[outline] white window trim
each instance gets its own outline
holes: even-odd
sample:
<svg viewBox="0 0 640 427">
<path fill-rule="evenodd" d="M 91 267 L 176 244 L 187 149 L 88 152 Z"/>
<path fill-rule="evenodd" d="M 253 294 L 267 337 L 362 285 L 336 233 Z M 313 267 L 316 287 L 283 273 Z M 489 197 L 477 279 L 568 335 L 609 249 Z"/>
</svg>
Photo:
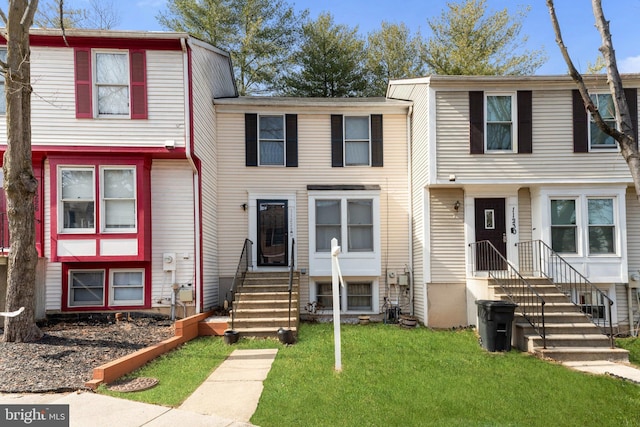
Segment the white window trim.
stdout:
<svg viewBox="0 0 640 427">
<path fill-rule="evenodd" d="M 113 269 L 109 269 L 109 306 L 122 306 L 139 305 L 143 305 L 145 300 L 145 268 L 133 268 L 129 269 L 125 268 L 115 268 Z M 115 293 L 114 278 L 114 274 L 119 272 L 132 273 L 141 273 L 142 277 L 141 285 L 142 291 L 142 295 L 140 300 L 129 300 L 117 301 L 114 299 Z"/>
<path fill-rule="evenodd" d="M 286 162 L 287 144 L 286 123 L 286 118 L 284 114 L 259 114 L 257 124 L 257 141 L 258 167 L 285 167 L 287 163 Z M 261 143 L 262 139 L 260 137 L 260 121 L 262 117 L 275 117 L 277 116 L 281 117 L 282 121 L 283 129 L 283 151 L 282 164 L 275 165 L 273 164 L 262 164 L 261 157 Z M 264 140 L 267 141 L 279 141 L 277 140 Z"/>
<path fill-rule="evenodd" d="M 608 146 L 597 147 L 593 147 L 592 143 L 591 134 L 591 124 L 595 122 L 590 112 L 585 110 L 585 114 L 587 114 L 587 126 L 588 144 L 588 148 L 589 152 L 596 152 L 600 153 L 605 152 L 620 152 L 619 144 L 616 142 L 613 146 L 607 147 Z M 597 99 L 597 95 L 610 95 L 610 93 L 605 91 L 598 91 L 596 92 L 590 92 L 589 95 L 595 95 Z M 614 122 L 616 118 L 614 111 Z M 618 125 L 616 120 L 616 130 Z"/>
<path fill-rule="evenodd" d="M 370 167 L 372 163 L 372 159 L 371 126 L 371 115 L 357 115 L 354 114 L 350 115 L 343 115 L 343 163 L 344 167 Z M 369 136 L 367 140 L 361 139 L 357 139 L 347 140 L 346 133 L 346 123 L 348 118 L 361 118 L 366 116 L 368 119 L 368 136 Z M 368 142 L 368 164 L 347 164 L 347 142 L 364 142 Z"/>
<path fill-rule="evenodd" d="M 68 289 L 68 307 L 93 307 L 104 306 L 105 301 L 106 281 L 106 269 L 68 269 L 68 281 L 67 285 Z M 77 303 L 73 301 L 73 297 L 72 284 L 73 282 L 72 277 L 75 272 L 83 273 L 90 272 L 102 272 L 102 300 L 98 303 Z"/>
<path fill-rule="evenodd" d="M 507 92 L 484 92 L 483 109 L 484 121 L 483 125 L 484 129 L 484 149 L 485 153 L 490 153 L 494 154 L 501 153 L 518 153 L 518 141 L 517 137 L 518 133 L 518 126 L 517 97 L 517 93 L 512 91 Z M 487 99 L 489 97 L 494 97 L 496 96 L 509 96 L 511 99 L 511 107 L 512 143 L 511 150 L 503 150 L 489 149 L 487 145 L 488 141 L 488 136 L 487 132 L 488 128 Z"/>
<path fill-rule="evenodd" d="M 131 119 L 131 86 L 130 63 L 129 50 L 105 49 L 94 49 L 92 52 L 92 91 L 94 118 L 111 119 Z M 102 85 L 97 82 L 97 54 L 118 54 L 125 55 L 126 59 L 126 70 L 127 84 L 117 85 L 113 84 L 105 85 L 103 86 L 116 86 L 127 87 L 128 91 L 127 114 L 118 115 L 114 114 L 100 114 L 99 112 L 98 87 Z"/>
<path fill-rule="evenodd" d="M 340 312 L 346 314 L 374 314 L 379 313 L 379 277 L 374 277 L 358 276 L 356 277 L 344 277 L 345 282 L 345 286 L 340 288 Z M 369 282 L 371 285 L 372 296 L 371 294 L 372 304 L 371 310 L 359 311 L 347 310 L 348 304 L 348 283 L 351 282 L 358 283 Z M 318 293 L 318 283 L 331 283 L 331 277 L 321 277 L 312 279 L 309 289 L 309 294 L 311 302 L 317 301 Z M 324 308 L 319 310 L 319 314 L 327 313 L 333 313 L 333 308 Z"/>
<path fill-rule="evenodd" d="M 96 207 L 95 176 L 95 167 L 89 166 L 78 165 L 76 166 L 58 166 L 57 177 L 58 194 L 57 199 L 58 209 L 58 229 L 60 234 L 92 234 L 96 233 Z M 93 194 L 92 192 L 94 207 L 94 216 L 93 227 L 81 228 L 64 228 L 64 200 L 62 197 L 62 172 L 66 170 L 83 171 L 92 171 L 92 186 Z M 81 200 L 86 201 L 86 198 Z"/>
<path fill-rule="evenodd" d="M 137 175 L 137 167 L 129 165 L 124 166 L 111 165 L 100 167 L 100 228 L 103 233 L 112 233 L 116 234 L 123 233 L 136 233 L 138 224 L 137 220 L 138 206 Z M 106 205 L 104 195 L 104 170 L 133 170 L 134 212 L 134 227 L 128 228 L 107 228 L 106 223 Z M 127 201 L 131 199 L 123 199 Z"/>
<path fill-rule="evenodd" d="M 358 277 L 366 277 L 379 276 L 381 272 L 381 254 L 380 191 L 376 190 L 340 191 L 327 190 L 329 191 L 314 190 L 308 193 L 308 209 L 309 221 L 308 225 L 309 239 L 309 263 L 310 275 L 319 276 L 331 275 L 331 252 L 316 252 L 316 233 L 315 204 L 316 200 L 341 200 L 341 236 L 339 242 L 341 246 L 341 253 L 339 257 L 343 273 L 348 272 Z M 346 201 L 357 199 L 368 199 L 373 201 L 373 252 L 349 252 L 347 245 L 347 209 Z"/>
</svg>

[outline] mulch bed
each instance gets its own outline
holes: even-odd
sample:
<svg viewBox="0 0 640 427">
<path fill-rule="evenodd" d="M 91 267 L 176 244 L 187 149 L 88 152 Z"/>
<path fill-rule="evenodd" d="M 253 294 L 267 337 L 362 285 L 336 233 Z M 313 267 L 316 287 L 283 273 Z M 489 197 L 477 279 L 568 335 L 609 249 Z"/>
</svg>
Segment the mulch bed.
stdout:
<svg viewBox="0 0 640 427">
<path fill-rule="evenodd" d="M 86 389 L 85 383 L 93 378 L 93 369 L 101 365 L 174 336 L 173 323 L 165 318 L 140 316 L 131 318 L 126 315 L 122 321 L 116 322 L 113 315 L 86 315 L 66 317 L 49 318 L 46 324 L 39 325 L 45 336 L 39 341 L 34 343 L 8 343 L 0 342 L 0 392 L 9 393 L 29 393 L 62 392 Z"/>
</svg>

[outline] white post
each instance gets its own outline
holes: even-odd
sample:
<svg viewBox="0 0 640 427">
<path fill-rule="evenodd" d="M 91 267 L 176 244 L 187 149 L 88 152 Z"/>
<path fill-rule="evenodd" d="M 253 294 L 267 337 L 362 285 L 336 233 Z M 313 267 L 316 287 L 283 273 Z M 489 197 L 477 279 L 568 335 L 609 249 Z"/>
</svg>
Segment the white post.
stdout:
<svg viewBox="0 0 640 427">
<path fill-rule="evenodd" d="M 341 362 L 341 347 L 340 324 L 340 303 L 339 288 L 340 284 L 339 275 L 338 255 L 341 249 L 337 244 L 337 239 L 333 238 L 331 241 L 332 269 L 332 284 L 333 306 L 334 337 L 335 357 L 335 371 L 342 371 Z"/>
</svg>

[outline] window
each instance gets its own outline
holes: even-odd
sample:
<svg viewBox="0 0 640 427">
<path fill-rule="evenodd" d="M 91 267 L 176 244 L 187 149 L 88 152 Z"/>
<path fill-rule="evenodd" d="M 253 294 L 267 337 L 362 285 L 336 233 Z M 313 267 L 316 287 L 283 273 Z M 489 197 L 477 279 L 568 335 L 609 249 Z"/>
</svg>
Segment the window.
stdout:
<svg viewBox="0 0 640 427">
<path fill-rule="evenodd" d="M 118 270 L 114 269 L 110 271 L 110 292 L 112 305 L 123 305 L 142 304 L 144 300 L 144 269 L 134 270 Z"/>
<path fill-rule="evenodd" d="M 486 93 L 482 91 L 469 91 L 469 154 L 483 154 L 487 151 L 493 153 L 508 153 L 529 154 L 533 152 L 533 135 L 532 112 L 533 91 L 506 92 L 500 93 Z"/>
<path fill-rule="evenodd" d="M 95 225 L 96 217 L 96 199 L 95 191 L 96 187 L 94 167 L 59 167 L 59 196 L 60 200 L 59 215 L 59 226 L 62 231 L 72 233 L 77 232 L 92 233 L 96 231 Z M 135 232 L 137 226 L 136 203 L 136 176 L 135 167 L 110 167 L 101 167 L 100 180 L 100 213 L 101 231 L 106 232 Z"/>
<path fill-rule="evenodd" d="M 339 287 L 339 294 L 341 309 L 351 312 L 369 312 L 373 311 L 373 303 L 374 299 L 373 292 L 373 286 L 372 282 L 366 281 L 350 281 L 345 278 L 346 283 L 344 287 L 342 286 Z M 330 282 L 316 282 L 316 300 L 318 305 L 318 309 L 323 310 L 333 310 L 333 302 L 332 283 Z"/>
<path fill-rule="evenodd" d="M 298 167 L 297 115 L 293 114 L 279 115 L 261 115 L 250 113 L 245 115 L 245 166 L 279 166 Z"/>
<path fill-rule="evenodd" d="M 63 168 L 60 172 L 60 188 L 61 200 L 62 226 L 63 231 L 83 231 L 94 232 L 95 216 L 94 173 L 93 168 Z"/>
<path fill-rule="evenodd" d="M 348 241 L 348 248 L 349 252 L 369 252 L 373 251 L 373 220 L 372 199 L 363 199 L 361 200 L 348 200 L 347 205 Z"/>
<path fill-rule="evenodd" d="M 344 199 L 344 204 L 342 199 L 315 199 L 316 252 L 329 252 L 331 248 L 331 239 L 336 238 L 339 244 L 346 239 L 348 252 L 374 252 L 373 199 Z M 342 212 L 344 206 L 347 212 Z M 342 236 L 345 231 L 347 236 Z"/>
<path fill-rule="evenodd" d="M 78 306 L 102 306 L 104 303 L 104 280 L 105 274 L 104 270 L 70 270 L 69 273 L 69 306 L 75 307 Z"/>
<path fill-rule="evenodd" d="M 486 151 L 512 151 L 514 143 L 513 122 L 513 96 L 509 95 L 486 95 L 486 125 L 485 129 L 486 135 Z"/>
<path fill-rule="evenodd" d="M 0 114 L 6 114 L 6 104 L 5 85 L 5 81 L 4 74 L 0 73 L 0 87 L 1 85 L 0 94 Z M 6 63 L 7 53 L 6 48 L 0 48 L 0 60 Z"/>
<path fill-rule="evenodd" d="M 260 166 L 269 165 L 281 166 L 285 165 L 285 140 L 284 117 L 279 115 L 272 116 L 270 115 L 261 115 L 259 118 L 259 162 Z"/>
<path fill-rule="evenodd" d="M 559 253 L 577 253 L 577 236 L 576 213 L 576 200 L 568 199 L 563 200 L 551 200 L 551 233 L 552 249 Z"/>
<path fill-rule="evenodd" d="M 345 165 L 352 166 L 364 165 L 368 166 L 370 163 L 369 147 L 370 149 L 369 126 L 369 115 L 362 117 L 344 117 L 345 134 L 344 144 L 345 148 Z"/>
<path fill-rule="evenodd" d="M 573 254 L 604 255 L 616 254 L 617 248 L 617 239 L 615 198 L 609 197 L 597 197 L 583 196 L 574 198 L 554 199 L 550 200 L 551 212 L 551 245 L 553 250 L 559 253 Z"/>
<path fill-rule="evenodd" d="M 601 116 L 607 125 L 614 129 L 616 128 L 615 111 L 612 96 L 609 94 L 597 94 L 591 95 L 591 99 L 597 108 Z M 613 148 L 617 148 L 617 144 L 613 137 L 609 136 L 600 129 L 591 115 L 587 112 L 590 121 L 589 132 L 590 147 L 594 149 Z"/>
<path fill-rule="evenodd" d="M 105 118 L 118 118 L 147 119 L 146 54 L 144 50 L 93 50 L 89 48 L 75 48 L 74 52 L 75 68 L 75 91 L 76 117 L 81 119 L 98 117 Z"/>
<path fill-rule="evenodd" d="M 355 166 L 364 166 L 383 167 L 383 122 L 382 115 L 353 116 L 331 115 L 331 147 L 332 167 Z"/>
<path fill-rule="evenodd" d="M 128 57 L 127 53 L 95 52 L 95 80 L 98 116 L 124 116 L 129 114 L 129 86 Z"/>
<path fill-rule="evenodd" d="M 104 222 L 103 227 L 104 231 L 114 231 L 135 230 L 136 226 L 136 207 L 135 168 L 106 168 L 102 170 L 102 201 Z"/>
<path fill-rule="evenodd" d="M 587 200 L 588 206 L 588 217 L 589 229 L 588 233 L 589 249 L 589 254 L 610 254 L 615 253 L 615 235 L 613 199 L 607 198 L 591 198 Z"/>
</svg>

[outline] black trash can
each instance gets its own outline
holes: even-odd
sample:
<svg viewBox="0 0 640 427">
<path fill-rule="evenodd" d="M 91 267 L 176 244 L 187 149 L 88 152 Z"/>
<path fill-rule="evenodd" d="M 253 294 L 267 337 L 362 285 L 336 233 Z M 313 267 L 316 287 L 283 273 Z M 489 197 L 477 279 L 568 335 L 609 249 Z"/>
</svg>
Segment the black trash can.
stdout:
<svg viewBox="0 0 640 427">
<path fill-rule="evenodd" d="M 511 351 L 512 326 L 516 304 L 507 301 L 497 300 L 477 300 L 476 303 L 478 307 L 478 332 L 480 336 L 480 343 L 483 348 L 491 352 L 500 351 Z"/>
</svg>

